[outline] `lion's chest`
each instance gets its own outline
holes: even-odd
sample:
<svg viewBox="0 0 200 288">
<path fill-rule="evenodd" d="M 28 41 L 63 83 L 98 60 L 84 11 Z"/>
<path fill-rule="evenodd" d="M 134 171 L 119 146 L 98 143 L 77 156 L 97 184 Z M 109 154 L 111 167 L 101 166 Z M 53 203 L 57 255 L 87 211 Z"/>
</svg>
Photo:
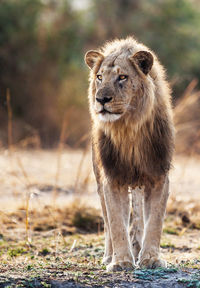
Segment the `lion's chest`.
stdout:
<svg viewBox="0 0 200 288">
<path fill-rule="evenodd" d="M 139 181 L 142 177 L 142 173 L 138 168 L 135 161 L 134 156 L 134 145 L 135 144 L 131 143 L 127 146 L 126 139 L 122 139 L 122 141 L 125 141 L 124 145 L 120 147 L 116 147 L 110 137 L 105 135 L 102 131 L 99 136 L 99 147 L 100 157 L 104 170 L 106 174 L 111 180 L 116 181 L 123 185 L 135 185 L 139 184 Z"/>
<path fill-rule="evenodd" d="M 144 184 L 144 182 L 153 182 L 155 178 L 168 173 L 169 172 L 173 149 L 173 134 L 167 122 L 155 116 L 154 123 L 154 129 L 148 134 L 143 133 L 137 134 L 137 137 L 133 137 L 127 136 L 129 132 L 124 130 L 124 133 L 120 135 L 118 145 L 112 140 L 112 136 L 106 135 L 104 131 L 99 131 L 97 144 L 99 153 L 100 161 L 106 174 L 111 180 L 116 181 L 123 185 L 139 186 Z M 148 129 L 144 130 L 148 132 Z M 135 139 L 135 143 L 132 139 Z"/>
</svg>

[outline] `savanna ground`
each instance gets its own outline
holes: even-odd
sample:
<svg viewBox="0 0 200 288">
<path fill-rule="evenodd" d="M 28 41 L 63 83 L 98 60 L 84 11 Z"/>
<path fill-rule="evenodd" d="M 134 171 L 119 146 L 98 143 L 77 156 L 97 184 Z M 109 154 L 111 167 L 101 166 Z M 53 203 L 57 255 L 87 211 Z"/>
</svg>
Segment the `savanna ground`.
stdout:
<svg viewBox="0 0 200 288">
<path fill-rule="evenodd" d="M 167 269 L 145 270 L 137 270 L 129 272 L 107 273 L 101 262 L 104 244 L 103 225 L 100 209 L 100 205 L 96 191 L 96 186 L 92 170 L 90 151 L 61 150 L 55 151 L 30 150 L 24 151 L 10 149 L 10 151 L 2 150 L 0 156 L 0 176 L 1 194 L 0 211 L 1 215 L 0 246 L 0 287 L 200 287 L 200 195 L 199 191 L 200 183 L 199 175 L 200 161 L 195 157 L 175 157 L 170 177 L 171 181 L 171 192 L 167 210 L 161 244 L 161 252 L 169 264 Z"/>
</svg>

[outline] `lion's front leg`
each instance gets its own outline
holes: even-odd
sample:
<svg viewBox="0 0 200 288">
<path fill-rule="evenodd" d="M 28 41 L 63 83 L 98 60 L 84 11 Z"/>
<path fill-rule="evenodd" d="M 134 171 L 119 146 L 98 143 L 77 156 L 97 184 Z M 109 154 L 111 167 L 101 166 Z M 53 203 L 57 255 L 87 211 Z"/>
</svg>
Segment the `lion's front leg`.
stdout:
<svg viewBox="0 0 200 288">
<path fill-rule="evenodd" d="M 166 262 L 160 258 L 160 243 L 162 228 L 166 207 L 168 196 L 169 184 L 168 177 L 167 177 L 157 182 L 153 188 L 145 190 L 144 200 L 145 216 L 144 238 L 143 239 L 142 248 L 139 255 L 139 259 L 138 263 L 140 267 L 152 268 L 161 267 L 166 267 Z"/>
<path fill-rule="evenodd" d="M 138 187 L 134 189 L 131 189 L 132 195 L 132 206 L 133 210 L 132 221 L 130 229 L 130 234 L 132 246 L 133 253 L 135 260 L 135 262 L 137 262 L 139 253 L 142 247 L 142 242 L 144 226 L 143 211 L 143 207 L 144 203 L 143 198 L 144 200 L 144 187 L 140 188 Z"/>
<path fill-rule="evenodd" d="M 102 211 L 103 215 L 104 222 L 105 238 L 105 247 L 103 260 L 102 262 L 107 265 L 108 264 L 112 261 L 112 256 L 113 252 L 111 239 L 109 225 L 108 221 L 108 217 L 106 207 L 104 195 L 102 182 L 101 178 L 101 174 L 99 168 L 98 164 L 97 166 L 96 156 L 94 152 L 94 146 L 92 146 L 92 151 L 93 165 L 94 173 L 96 178 L 97 184 L 97 189 L 101 204 Z"/>
<path fill-rule="evenodd" d="M 129 233 L 130 204 L 128 194 L 128 188 L 126 187 L 120 188 L 108 183 L 105 183 L 104 188 L 104 194 L 108 219 L 110 233 L 111 237 L 113 253 L 112 257 L 112 261 L 107 267 L 107 271 L 118 271 L 123 269 L 127 269 L 133 268 L 133 262 L 134 262 L 132 253 L 131 248 Z"/>
<path fill-rule="evenodd" d="M 103 259 L 102 263 L 107 265 L 108 264 L 112 261 L 112 256 L 113 252 L 111 239 L 109 225 L 108 220 L 108 216 L 107 214 L 105 200 L 103 190 L 101 186 L 99 184 L 98 191 L 98 192 L 100 199 L 102 210 L 104 221 L 105 240 L 105 246 Z"/>
</svg>

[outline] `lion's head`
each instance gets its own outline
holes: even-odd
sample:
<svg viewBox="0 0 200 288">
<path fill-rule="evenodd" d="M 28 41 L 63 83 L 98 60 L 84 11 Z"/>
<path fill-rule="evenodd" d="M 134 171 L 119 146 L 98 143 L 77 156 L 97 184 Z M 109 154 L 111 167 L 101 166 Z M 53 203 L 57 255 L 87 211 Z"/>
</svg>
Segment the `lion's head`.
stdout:
<svg viewBox="0 0 200 288">
<path fill-rule="evenodd" d="M 135 52 L 129 47 L 125 45 L 125 46 L 113 50 L 106 53 L 103 50 L 99 51 L 88 51 L 85 56 L 85 61 L 91 70 L 90 107 L 92 114 L 101 121 L 106 122 L 111 122 L 119 120 L 125 116 L 130 115 L 135 120 L 145 118 L 147 114 L 151 113 L 154 101 L 154 85 L 150 73 L 153 65 L 154 59 L 153 55 L 148 51 L 144 51 L 142 50 Z"/>
</svg>

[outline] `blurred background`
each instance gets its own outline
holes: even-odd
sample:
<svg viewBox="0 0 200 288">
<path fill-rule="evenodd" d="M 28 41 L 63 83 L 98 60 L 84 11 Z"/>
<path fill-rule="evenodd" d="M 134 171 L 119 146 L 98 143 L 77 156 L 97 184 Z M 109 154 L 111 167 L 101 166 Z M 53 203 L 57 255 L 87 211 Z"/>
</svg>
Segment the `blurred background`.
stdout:
<svg viewBox="0 0 200 288">
<path fill-rule="evenodd" d="M 138 40 L 151 48 L 157 55 L 167 70 L 168 79 L 173 90 L 173 102 L 175 114 L 175 122 L 177 130 L 177 152 L 184 153 L 200 153 L 200 108 L 199 94 L 200 80 L 200 2 L 196 0 L 112 0 L 108 1 L 86 0 L 0 0 L 0 147 L 6 147 L 8 142 L 8 104 L 12 110 L 12 143 L 22 148 L 35 147 L 52 148 L 57 147 L 60 140 L 63 123 L 65 127 L 63 141 L 67 146 L 76 148 L 85 147 L 88 142 L 89 118 L 87 98 L 88 76 L 88 69 L 84 63 L 84 55 L 87 50 L 98 48 L 107 40 L 134 35 Z M 10 105 L 6 102 L 10 93 Z"/>
</svg>

